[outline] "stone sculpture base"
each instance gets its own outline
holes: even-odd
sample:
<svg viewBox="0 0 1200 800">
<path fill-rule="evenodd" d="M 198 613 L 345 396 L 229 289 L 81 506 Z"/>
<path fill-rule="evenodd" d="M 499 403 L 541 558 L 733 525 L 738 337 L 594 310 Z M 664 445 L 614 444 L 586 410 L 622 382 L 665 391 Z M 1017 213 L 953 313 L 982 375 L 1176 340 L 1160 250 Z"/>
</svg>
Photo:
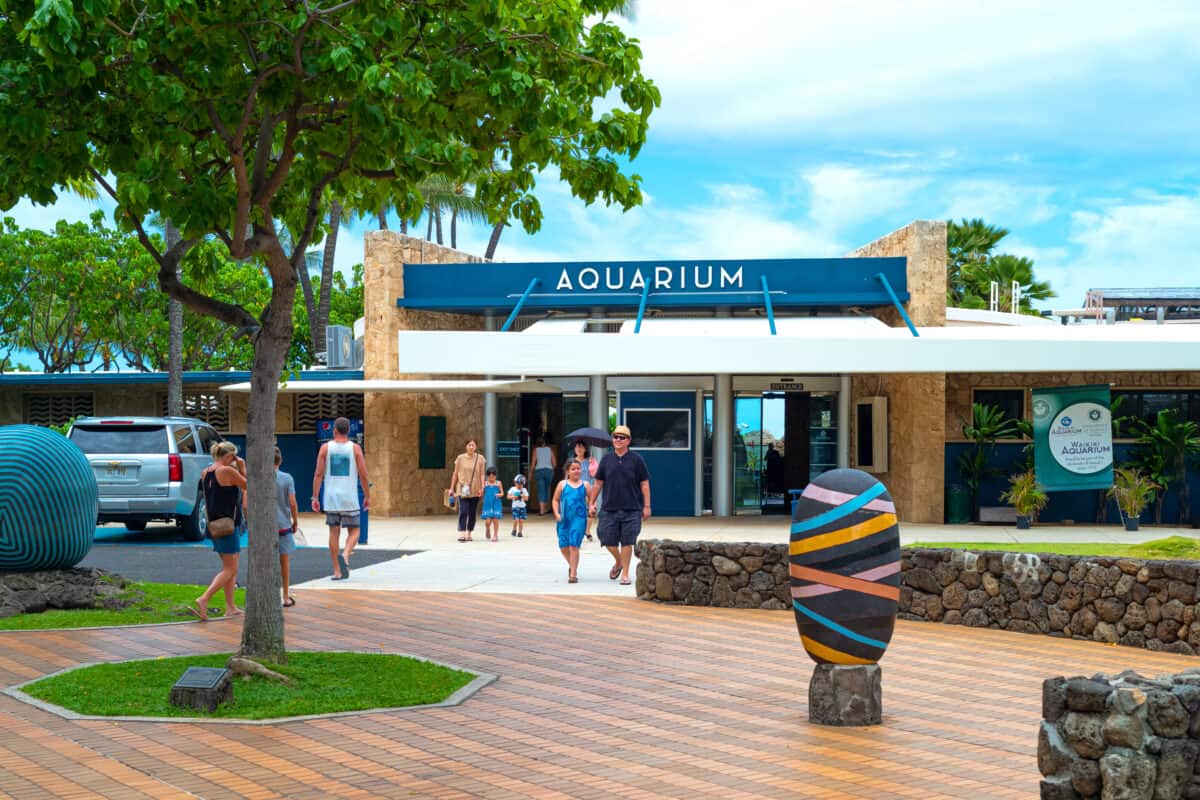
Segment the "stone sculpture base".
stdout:
<svg viewBox="0 0 1200 800">
<path fill-rule="evenodd" d="M 865 726 L 882 724 L 881 668 L 877 664 L 848 666 L 819 664 L 814 669 L 809 688 L 809 718 L 812 723 L 836 726 Z"/>
</svg>

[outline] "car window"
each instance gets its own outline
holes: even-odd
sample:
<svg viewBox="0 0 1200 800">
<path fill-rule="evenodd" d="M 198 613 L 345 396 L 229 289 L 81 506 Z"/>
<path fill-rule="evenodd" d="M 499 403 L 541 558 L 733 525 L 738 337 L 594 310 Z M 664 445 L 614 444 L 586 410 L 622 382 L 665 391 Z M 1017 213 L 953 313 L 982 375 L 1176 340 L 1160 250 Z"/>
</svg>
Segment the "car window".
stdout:
<svg viewBox="0 0 1200 800">
<path fill-rule="evenodd" d="M 210 453 L 213 444 L 220 440 L 214 429 L 200 425 L 198 429 L 198 433 L 200 441 L 200 448 L 202 453 Z"/>
<path fill-rule="evenodd" d="M 196 442 L 190 426 L 177 426 L 174 430 L 174 435 L 176 442 L 176 449 L 179 454 L 196 454 Z"/>
<path fill-rule="evenodd" d="M 153 453 L 168 453 L 167 431 L 165 425 L 130 425 L 98 425 L 76 426 L 71 430 L 70 438 L 84 453 L 99 454 L 126 453 L 130 454 Z"/>
</svg>

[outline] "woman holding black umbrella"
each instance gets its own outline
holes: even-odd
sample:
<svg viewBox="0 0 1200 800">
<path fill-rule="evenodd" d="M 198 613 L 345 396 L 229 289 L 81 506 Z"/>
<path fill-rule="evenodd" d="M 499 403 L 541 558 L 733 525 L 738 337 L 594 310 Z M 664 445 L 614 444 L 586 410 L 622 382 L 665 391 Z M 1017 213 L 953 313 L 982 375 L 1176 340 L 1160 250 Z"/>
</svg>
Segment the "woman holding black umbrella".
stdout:
<svg viewBox="0 0 1200 800">
<path fill-rule="evenodd" d="M 581 465 L 581 478 L 590 497 L 591 488 L 594 482 L 594 477 L 599 463 L 590 456 L 588 443 L 578 437 L 574 442 L 575 460 Z M 587 541 L 592 541 L 593 537 L 590 531 L 592 522 L 592 518 L 588 515 L 585 532 Z"/>
</svg>

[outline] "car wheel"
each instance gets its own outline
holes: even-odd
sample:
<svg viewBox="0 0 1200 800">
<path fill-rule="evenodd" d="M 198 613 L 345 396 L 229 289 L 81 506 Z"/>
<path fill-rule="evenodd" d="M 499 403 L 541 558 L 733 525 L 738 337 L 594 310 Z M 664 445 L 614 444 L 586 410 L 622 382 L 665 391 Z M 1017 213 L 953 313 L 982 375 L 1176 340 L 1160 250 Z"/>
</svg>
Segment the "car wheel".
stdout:
<svg viewBox="0 0 1200 800">
<path fill-rule="evenodd" d="M 207 520 L 205 500 L 202 490 L 198 489 L 196 502 L 191 515 L 181 519 L 182 537 L 188 541 L 199 541 L 205 538 Z"/>
<path fill-rule="evenodd" d="M 139 532 L 144 531 L 147 526 L 147 520 L 140 520 L 128 519 L 123 522 L 124 526 L 128 531 L 135 532 Z"/>
</svg>

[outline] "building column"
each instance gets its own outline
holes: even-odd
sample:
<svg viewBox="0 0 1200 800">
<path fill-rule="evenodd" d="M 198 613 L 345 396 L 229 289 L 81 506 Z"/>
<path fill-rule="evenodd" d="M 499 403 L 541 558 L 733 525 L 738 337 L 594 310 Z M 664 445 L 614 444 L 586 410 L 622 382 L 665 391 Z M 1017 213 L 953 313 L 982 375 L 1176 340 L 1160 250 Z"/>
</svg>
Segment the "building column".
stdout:
<svg viewBox="0 0 1200 800">
<path fill-rule="evenodd" d="M 589 379 L 588 408 L 588 425 L 608 432 L 609 415 L 608 410 L 608 396 L 606 376 L 602 375 L 591 375 Z M 603 456 L 604 448 L 592 447 L 592 458 L 599 458 Z"/>
<path fill-rule="evenodd" d="M 849 375 L 841 375 L 837 406 L 838 412 L 837 457 L 837 468 L 848 468 L 850 464 L 849 456 L 850 452 L 851 408 L 852 383 Z"/>
<path fill-rule="evenodd" d="M 497 429 L 497 396 L 495 392 L 485 392 L 484 397 L 484 417 L 483 421 L 484 427 L 484 455 L 487 465 L 493 465 L 497 464 L 496 455 Z M 497 321 L 494 313 L 488 311 L 484 318 L 484 329 L 488 331 L 496 331 Z M 493 375 L 486 375 L 486 379 L 492 379 Z"/>
<path fill-rule="evenodd" d="M 696 389 L 695 396 L 693 426 L 694 482 L 694 515 L 698 517 L 703 515 L 703 475 L 704 441 L 704 389 Z"/>
<path fill-rule="evenodd" d="M 727 373 L 714 376 L 713 393 L 713 439 L 712 448 L 713 468 L 712 472 L 713 490 L 713 516 L 718 517 L 732 517 L 734 480 L 733 469 L 733 437 L 734 403 L 732 384 L 732 376 Z"/>
</svg>

